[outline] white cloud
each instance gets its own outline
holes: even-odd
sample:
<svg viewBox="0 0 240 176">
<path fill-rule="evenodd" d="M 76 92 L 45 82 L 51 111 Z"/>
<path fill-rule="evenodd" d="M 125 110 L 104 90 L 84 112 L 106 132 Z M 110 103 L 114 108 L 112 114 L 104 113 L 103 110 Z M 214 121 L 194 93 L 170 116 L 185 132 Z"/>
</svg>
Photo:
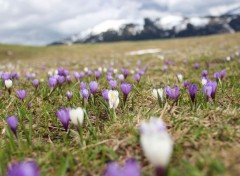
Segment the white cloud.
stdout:
<svg viewBox="0 0 240 176">
<path fill-rule="evenodd" d="M 1 23 L 0 32 L 0 42 L 10 43 L 33 44 L 45 44 L 68 36 L 72 34 L 84 31 L 106 21 L 113 20 L 121 20 L 123 19 L 132 21 L 135 20 L 139 20 L 146 17 L 156 18 L 170 14 L 175 15 L 179 15 L 192 16 L 209 14 L 218 14 L 223 12 L 228 9 L 226 7 L 232 4 L 236 4 L 239 0 L 213 0 L 209 1 L 199 0 L 106 0 L 88 0 L 90 1 L 82 0 L 33 0 L 0 0 L 0 25 Z"/>
</svg>

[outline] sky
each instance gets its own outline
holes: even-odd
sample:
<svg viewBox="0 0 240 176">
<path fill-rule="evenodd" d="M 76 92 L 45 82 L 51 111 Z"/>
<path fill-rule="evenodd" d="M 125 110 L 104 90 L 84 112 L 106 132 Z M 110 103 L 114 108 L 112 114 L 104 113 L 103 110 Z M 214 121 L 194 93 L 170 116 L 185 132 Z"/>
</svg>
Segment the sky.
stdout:
<svg viewBox="0 0 240 176">
<path fill-rule="evenodd" d="M 99 24 L 109 20 L 142 20 L 144 17 L 157 18 L 171 14 L 177 15 L 190 16 L 217 15 L 221 14 L 234 7 L 240 6 L 239 0 L 0 0 L 0 43 L 4 43 L 30 45 L 44 45 L 70 36 L 90 29 Z"/>
</svg>

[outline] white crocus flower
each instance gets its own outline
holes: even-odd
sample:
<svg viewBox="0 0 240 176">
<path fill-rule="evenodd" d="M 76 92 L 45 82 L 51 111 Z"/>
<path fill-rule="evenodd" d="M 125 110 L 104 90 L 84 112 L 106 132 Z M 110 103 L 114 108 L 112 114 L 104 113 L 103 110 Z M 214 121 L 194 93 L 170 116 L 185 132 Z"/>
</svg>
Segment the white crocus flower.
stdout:
<svg viewBox="0 0 240 176">
<path fill-rule="evenodd" d="M 180 82 L 184 81 L 183 80 L 183 75 L 181 74 L 177 74 L 177 77 Z"/>
<path fill-rule="evenodd" d="M 113 69 L 113 73 L 115 74 L 118 73 L 118 69 Z"/>
<path fill-rule="evenodd" d="M 206 78 L 202 78 L 201 82 L 203 86 L 207 84 L 207 79 Z"/>
<path fill-rule="evenodd" d="M 164 98 L 164 92 L 163 88 L 159 88 L 161 89 L 153 89 L 152 94 L 154 98 L 158 99 L 158 94 L 161 99 L 162 102 Z"/>
<path fill-rule="evenodd" d="M 136 72 L 133 70 L 131 70 L 130 73 L 133 74 Z"/>
<path fill-rule="evenodd" d="M 124 81 L 124 75 L 122 74 L 120 74 L 119 73 L 118 78 L 120 81 Z"/>
<path fill-rule="evenodd" d="M 141 123 L 141 128 L 140 126 L 141 134 L 140 141 L 145 155 L 149 161 L 150 161 L 153 166 L 158 167 L 166 168 L 170 160 L 172 154 L 173 148 L 173 142 L 170 136 L 167 131 L 165 124 L 162 120 L 156 117 L 152 117 L 148 122 L 145 121 Z"/>
<path fill-rule="evenodd" d="M 9 80 L 5 80 L 5 85 L 7 89 L 10 89 L 11 88 L 13 83 L 12 80 L 8 79 Z"/>
<path fill-rule="evenodd" d="M 107 73 L 105 72 L 107 72 L 107 68 L 103 68 L 103 72 Z"/>
<path fill-rule="evenodd" d="M 49 73 L 47 73 L 49 77 L 53 76 L 53 71 L 51 70 L 49 71 L 47 72 Z"/>
<path fill-rule="evenodd" d="M 79 107 L 75 109 L 71 109 L 69 113 L 71 122 L 75 125 L 78 126 L 80 123 L 80 126 L 83 122 L 84 118 L 84 112 L 82 108 Z"/>
<path fill-rule="evenodd" d="M 84 68 L 84 72 L 88 72 L 89 69 L 86 67 Z"/>
<path fill-rule="evenodd" d="M 102 72 L 102 70 L 103 70 L 101 66 L 100 68 L 99 66 L 98 71 Z"/>
<path fill-rule="evenodd" d="M 116 90 L 109 90 L 108 93 L 109 104 L 110 110 L 111 108 L 116 109 L 119 103 L 119 92 Z"/>
</svg>

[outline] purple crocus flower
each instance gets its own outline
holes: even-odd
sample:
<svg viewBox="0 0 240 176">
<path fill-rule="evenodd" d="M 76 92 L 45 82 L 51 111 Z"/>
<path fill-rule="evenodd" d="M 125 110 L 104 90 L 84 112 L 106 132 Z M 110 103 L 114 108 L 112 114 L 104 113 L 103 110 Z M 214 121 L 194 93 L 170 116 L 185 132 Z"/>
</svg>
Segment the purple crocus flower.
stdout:
<svg viewBox="0 0 240 176">
<path fill-rule="evenodd" d="M 126 79 L 129 74 L 129 70 L 124 68 L 121 69 L 121 70 L 123 74 L 125 79 Z"/>
<path fill-rule="evenodd" d="M 18 98 L 23 101 L 24 101 L 24 99 L 26 96 L 26 91 L 24 90 L 18 90 L 17 93 Z"/>
<path fill-rule="evenodd" d="M 91 76 L 92 75 L 92 71 L 89 69 L 87 72 L 88 76 Z"/>
<path fill-rule="evenodd" d="M 222 70 L 221 72 L 220 70 L 220 77 L 221 81 L 225 76 L 226 74 L 226 70 Z"/>
<path fill-rule="evenodd" d="M 141 78 L 140 74 L 136 73 L 134 76 L 134 79 L 139 83 Z"/>
<path fill-rule="evenodd" d="M 108 89 L 104 89 L 102 92 L 102 96 L 108 103 L 109 98 L 108 97 Z"/>
<path fill-rule="evenodd" d="M 98 70 L 97 70 L 93 73 L 95 74 L 95 78 L 98 80 L 102 73 Z"/>
<path fill-rule="evenodd" d="M 85 75 L 85 74 L 82 70 L 79 75 L 80 76 L 79 79 L 82 79 Z"/>
<path fill-rule="evenodd" d="M 128 95 L 132 89 L 132 85 L 131 84 L 123 83 L 122 83 L 120 87 L 120 88 L 123 93 L 124 97 L 122 98 L 124 98 L 124 102 L 126 102 Z"/>
<path fill-rule="evenodd" d="M 61 87 L 64 83 L 65 79 L 65 77 L 63 76 L 59 76 L 58 79 L 58 81 Z"/>
<path fill-rule="evenodd" d="M 197 85 L 191 84 L 188 88 L 189 93 L 192 101 L 193 103 L 195 100 L 196 94 L 198 90 L 198 89 Z"/>
<path fill-rule="evenodd" d="M 206 98 L 207 102 L 211 96 L 212 92 L 212 86 L 208 84 L 206 84 L 203 88 L 203 93 Z"/>
<path fill-rule="evenodd" d="M 83 98 L 83 99 L 88 100 L 89 96 L 89 92 L 88 89 L 82 88 L 84 89 L 81 89 L 80 93 Z"/>
<path fill-rule="evenodd" d="M 36 162 L 34 161 L 30 161 L 30 160 L 28 161 L 24 161 L 17 163 L 13 163 L 10 165 L 9 166 L 7 170 L 6 176 L 40 176 L 40 171 Z"/>
<path fill-rule="evenodd" d="M 8 125 L 12 131 L 15 135 L 16 137 L 17 135 L 17 133 L 16 133 L 18 125 L 18 118 L 15 116 L 9 116 L 11 117 L 7 117 L 6 121 Z"/>
<path fill-rule="evenodd" d="M 56 115 L 61 122 L 63 126 L 66 131 L 68 130 L 68 127 L 70 119 L 69 110 L 68 110 L 64 108 L 61 109 L 56 111 Z"/>
<path fill-rule="evenodd" d="M 39 83 L 38 79 L 34 79 L 32 82 L 35 88 L 37 89 L 39 85 Z"/>
<path fill-rule="evenodd" d="M 48 79 L 48 83 L 51 88 L 55 88 L 57 84 L 57 79 L 53 77 L 51 77 Z"/>
<path fill-rule="evenodd" d="M 178 100 L 180 93 L 179 87 L 177 86 L 169 87 L 168 85 L 166 88 L 165 86 L 166 97 L 169 98 L 170 98 L 176 101 Z"/>
<path fill-rule="evenodd" d="M 189 82 L 188 81 L 184 81 L 184 84 L 183 84 L 186 89 L 189 85 Z"/>
<path fill-rule="evenodd" d="M 142 65 L 141 61 L 138 61 L 137 64 L 138 67 L 141 67 L 141 63 Z"/>
<path fill-rule="evenodd" d="M 86 83 L 82 81 L 80 84 L 80 89 L 86 89 L 87 88 L 87 84 Z"/>
<path fill-rule="evenodd" d="M 203 70 L 202 73 L 202 77 L 207 77 L 208 71 L 207 70 Z"/>
<path fill-rule="evenodd" d="M 219 72 L 215 72 L 214 75 L 214 77 L 217 81 L 220 80 L 220 73 Z"/>
<path fill-rule="evenodd" d="M 163 71 L 165 71 L 169 68 L 168 67 L 167 65 L 163 65 L 162 68 Z"/>
<path fill-rule="evenodd" d="M 68 91 L 67 91 L 66 95 L 69 102 L 71 100 L 72 96 L 72 92 Z"/>
<path fill-rule="evenodd" d="M 90 92 L 94 95 L 97 91 L 98 87 L 98 83 L 95 81 L 91 81 L 89 84 Z"/>
<path fill-rule="evenodd" d="M 200 65 L 198 64 L 200 63 L 195 63 L 194 66 L 195 69 L 198 69 Z"/>
<path fill-rule="evenodd" d="M 111 80 L 110 79 L 109 84 L 112 90 L 115 89 L 116 89 L 116 88 L 118 84 L 116 80 Z"/>
<path fill-rule="evenodd" d="M 74 72 L 73 74 L 76 80 L 78 81 L 80 78 L 80 74 L 78 72 Z"/>
<path fill-rule="evenodd" d="M 67 75 L 66 78 L 67 83 L 70 84 L 71 82 L 71 76 L 69 75 Z"/>
<path fill-rule="evenodd" d="M 62 68 L 58 68 L 57 73 L 58 75 L 63 76 L 65 75 L 64 69 Z"/>
<path fill-rule="evenodd" d="M 133 159 L 130 159 L 126 161 L 123 167 L 122 167 L 116 162 L 112 162 L 108 164 L 106 169 L 104 173 L 104 176 L 140 176 L 141 174 L 140 167 L 137 162 Z"/>
<path fill-rule="evenodd" d="M 4 71 L 1 75 L 2 80 L 4 81 L 10 79 L 11 79 L 11 75 L 9 73 L 5 72 Z"/>
</svg>

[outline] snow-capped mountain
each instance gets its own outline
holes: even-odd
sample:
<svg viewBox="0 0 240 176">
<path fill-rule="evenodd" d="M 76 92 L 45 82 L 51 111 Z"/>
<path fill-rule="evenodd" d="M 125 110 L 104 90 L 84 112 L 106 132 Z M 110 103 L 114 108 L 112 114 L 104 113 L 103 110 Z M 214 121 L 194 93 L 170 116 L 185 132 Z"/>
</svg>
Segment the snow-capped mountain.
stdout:
<svg viewBox="0 0 240 176">
<path fill-rule="evenodd" d="M 70 44 L 84 43 L 88 43 L 107 42 L 131 40 L 131 41 L 138 40 L 158 39 L 165 38 L 183 37 L 196 36 L 208 35 L 222 33 L 232 33 L 240 31 L 240 7 L 231 10 L 224 14 L 219 16 L 192 17 L 187 17 L 172 15 L 163 16 L 163 17 L 155 19 L 149 19 L 149 18 L 134 20 L 128 20 L 124 19 L 118 20 L 111 20 L 105 21 L 97 25 L 92 28 L 87 30 L 71 36 L 61 41 L 51 43 L 50 45 L 65 44 L 72 45 Z"/>
</svg>

